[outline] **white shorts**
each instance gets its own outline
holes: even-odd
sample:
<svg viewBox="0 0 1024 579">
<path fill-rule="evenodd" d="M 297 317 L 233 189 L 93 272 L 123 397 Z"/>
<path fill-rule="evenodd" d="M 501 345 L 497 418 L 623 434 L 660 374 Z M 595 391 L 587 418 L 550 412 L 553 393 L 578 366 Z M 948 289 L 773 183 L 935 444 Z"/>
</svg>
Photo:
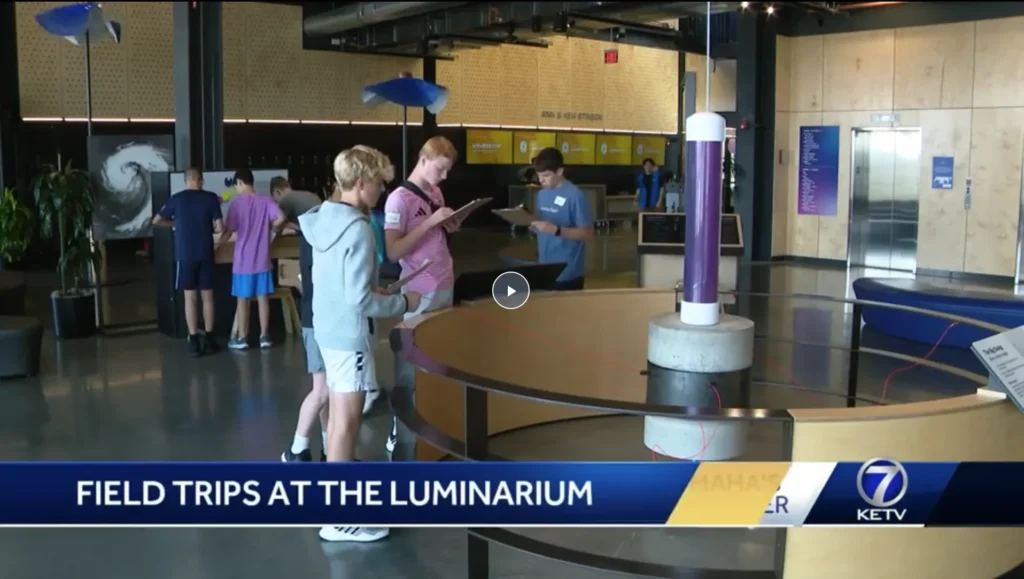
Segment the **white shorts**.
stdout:
<svg viewBox="0 0 1024 579">
<path fill-rule="evenodd" d="M 355 352 L 336 350 L 321 347 L 320 352 L 323 360 L 326 376 L 326 382 L 330 391 L 336 393 L 346 393 L 365 392 L 378 390 L 373 352 Z"/>
<path fill-rule="evenodd" d="M 435 311 L 453 306 L 453 290 L 438 290 L 438 291 L 422 294 L 420 303 L 418 309 L 413 312 L 408 312 L 403 315 L 403 320 L 407 320 L 423 313 Z"/>
</svg>

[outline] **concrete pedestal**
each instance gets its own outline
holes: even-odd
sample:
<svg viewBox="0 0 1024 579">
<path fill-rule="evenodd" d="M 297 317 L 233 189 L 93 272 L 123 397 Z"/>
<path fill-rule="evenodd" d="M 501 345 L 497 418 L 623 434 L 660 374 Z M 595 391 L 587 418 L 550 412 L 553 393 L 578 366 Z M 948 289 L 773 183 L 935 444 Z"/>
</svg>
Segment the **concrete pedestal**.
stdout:
<svg viewBox="0 0 1024 579">
<path fill-rule="evenodd" d="M 673 313 L 654 318 L 649 325 L 648 350 L 648 402 L 671 405 L 705 408 L 744 407 L 749 405 L 750 369 L 753 363 L 754 324 L 751 320 L 731 315 L 722 315 L 718 324 L 711 326 L 697 326 L 682 323 L 677 315 Z M 737 457 L 745 451 L 747 424 L 738 421 L 684 420 L 648 416 L 645 420 L 644 444 L 656 453 L 684 460 L 724 460 Z"/>
</svg>

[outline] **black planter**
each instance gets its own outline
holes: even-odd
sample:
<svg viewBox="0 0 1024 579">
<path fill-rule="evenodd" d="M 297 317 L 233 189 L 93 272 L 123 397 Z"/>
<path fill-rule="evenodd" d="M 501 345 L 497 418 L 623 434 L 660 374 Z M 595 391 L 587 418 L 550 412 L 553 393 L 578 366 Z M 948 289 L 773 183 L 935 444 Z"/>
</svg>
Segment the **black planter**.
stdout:
<svg viewBox="0 0 1024 579">
<path fill-rule="evenodd" d="M 95 297 L 92 292 L 83 293 L 79 295 L 62 296 L 57 291 L 51 294 L 51 313 L 55 335 L 59 338 L 66 339 L 73 339 L 90 337 L 96 335 L 96 312 Z"/>
</svg>

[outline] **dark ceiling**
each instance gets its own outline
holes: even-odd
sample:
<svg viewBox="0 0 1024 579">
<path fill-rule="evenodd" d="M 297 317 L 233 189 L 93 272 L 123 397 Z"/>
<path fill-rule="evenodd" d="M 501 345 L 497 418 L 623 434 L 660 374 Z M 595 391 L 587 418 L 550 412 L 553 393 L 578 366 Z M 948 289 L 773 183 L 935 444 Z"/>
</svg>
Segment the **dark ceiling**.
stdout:
<svg viewBox="0 0 1024 579">
<path fill-rule="evenodd" d="M 705 53 L 707 2 L 635 2 L 389 2 L 369 3 L 347 2 L 287 2 L 304 7 L 304 48 L 416 57 L 451 58 L 457 51 L 499 44 L 515 44 L 543 48 L 547 46 L 546 37 L 562 35 L 670 50 Z M 843 18 L 855 10 L 905 3 L 901 2 L 711 2 L 712 54 L 727 58 L 735 38 L 736 16 L 741 10 L 771 11 L 782 20 L 792 17 Z M 664 21 L 678 21 L 682 27 L 678 32 L 668 27 Z"/>
</svg>

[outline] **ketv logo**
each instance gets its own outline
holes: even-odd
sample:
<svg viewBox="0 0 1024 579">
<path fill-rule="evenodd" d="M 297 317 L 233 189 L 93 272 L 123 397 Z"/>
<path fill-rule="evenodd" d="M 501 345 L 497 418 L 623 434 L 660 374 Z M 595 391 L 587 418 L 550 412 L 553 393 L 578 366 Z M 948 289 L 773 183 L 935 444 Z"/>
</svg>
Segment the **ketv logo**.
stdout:
<svg viewBox="0 0 1024 579">
<path fill-rule="evenodd" d="M 864 463 L 858 472 L 856 482 L 858 491 L 862 499 L 873 508 L 857 509 L 857 522 L 899 522 L 904 520 L 908 509 L 893 509 L 905 496 L 908 488 L 908 477 L 906 469 L 898 461 L 882 458 L 875 458 Z"/>
</svg>

